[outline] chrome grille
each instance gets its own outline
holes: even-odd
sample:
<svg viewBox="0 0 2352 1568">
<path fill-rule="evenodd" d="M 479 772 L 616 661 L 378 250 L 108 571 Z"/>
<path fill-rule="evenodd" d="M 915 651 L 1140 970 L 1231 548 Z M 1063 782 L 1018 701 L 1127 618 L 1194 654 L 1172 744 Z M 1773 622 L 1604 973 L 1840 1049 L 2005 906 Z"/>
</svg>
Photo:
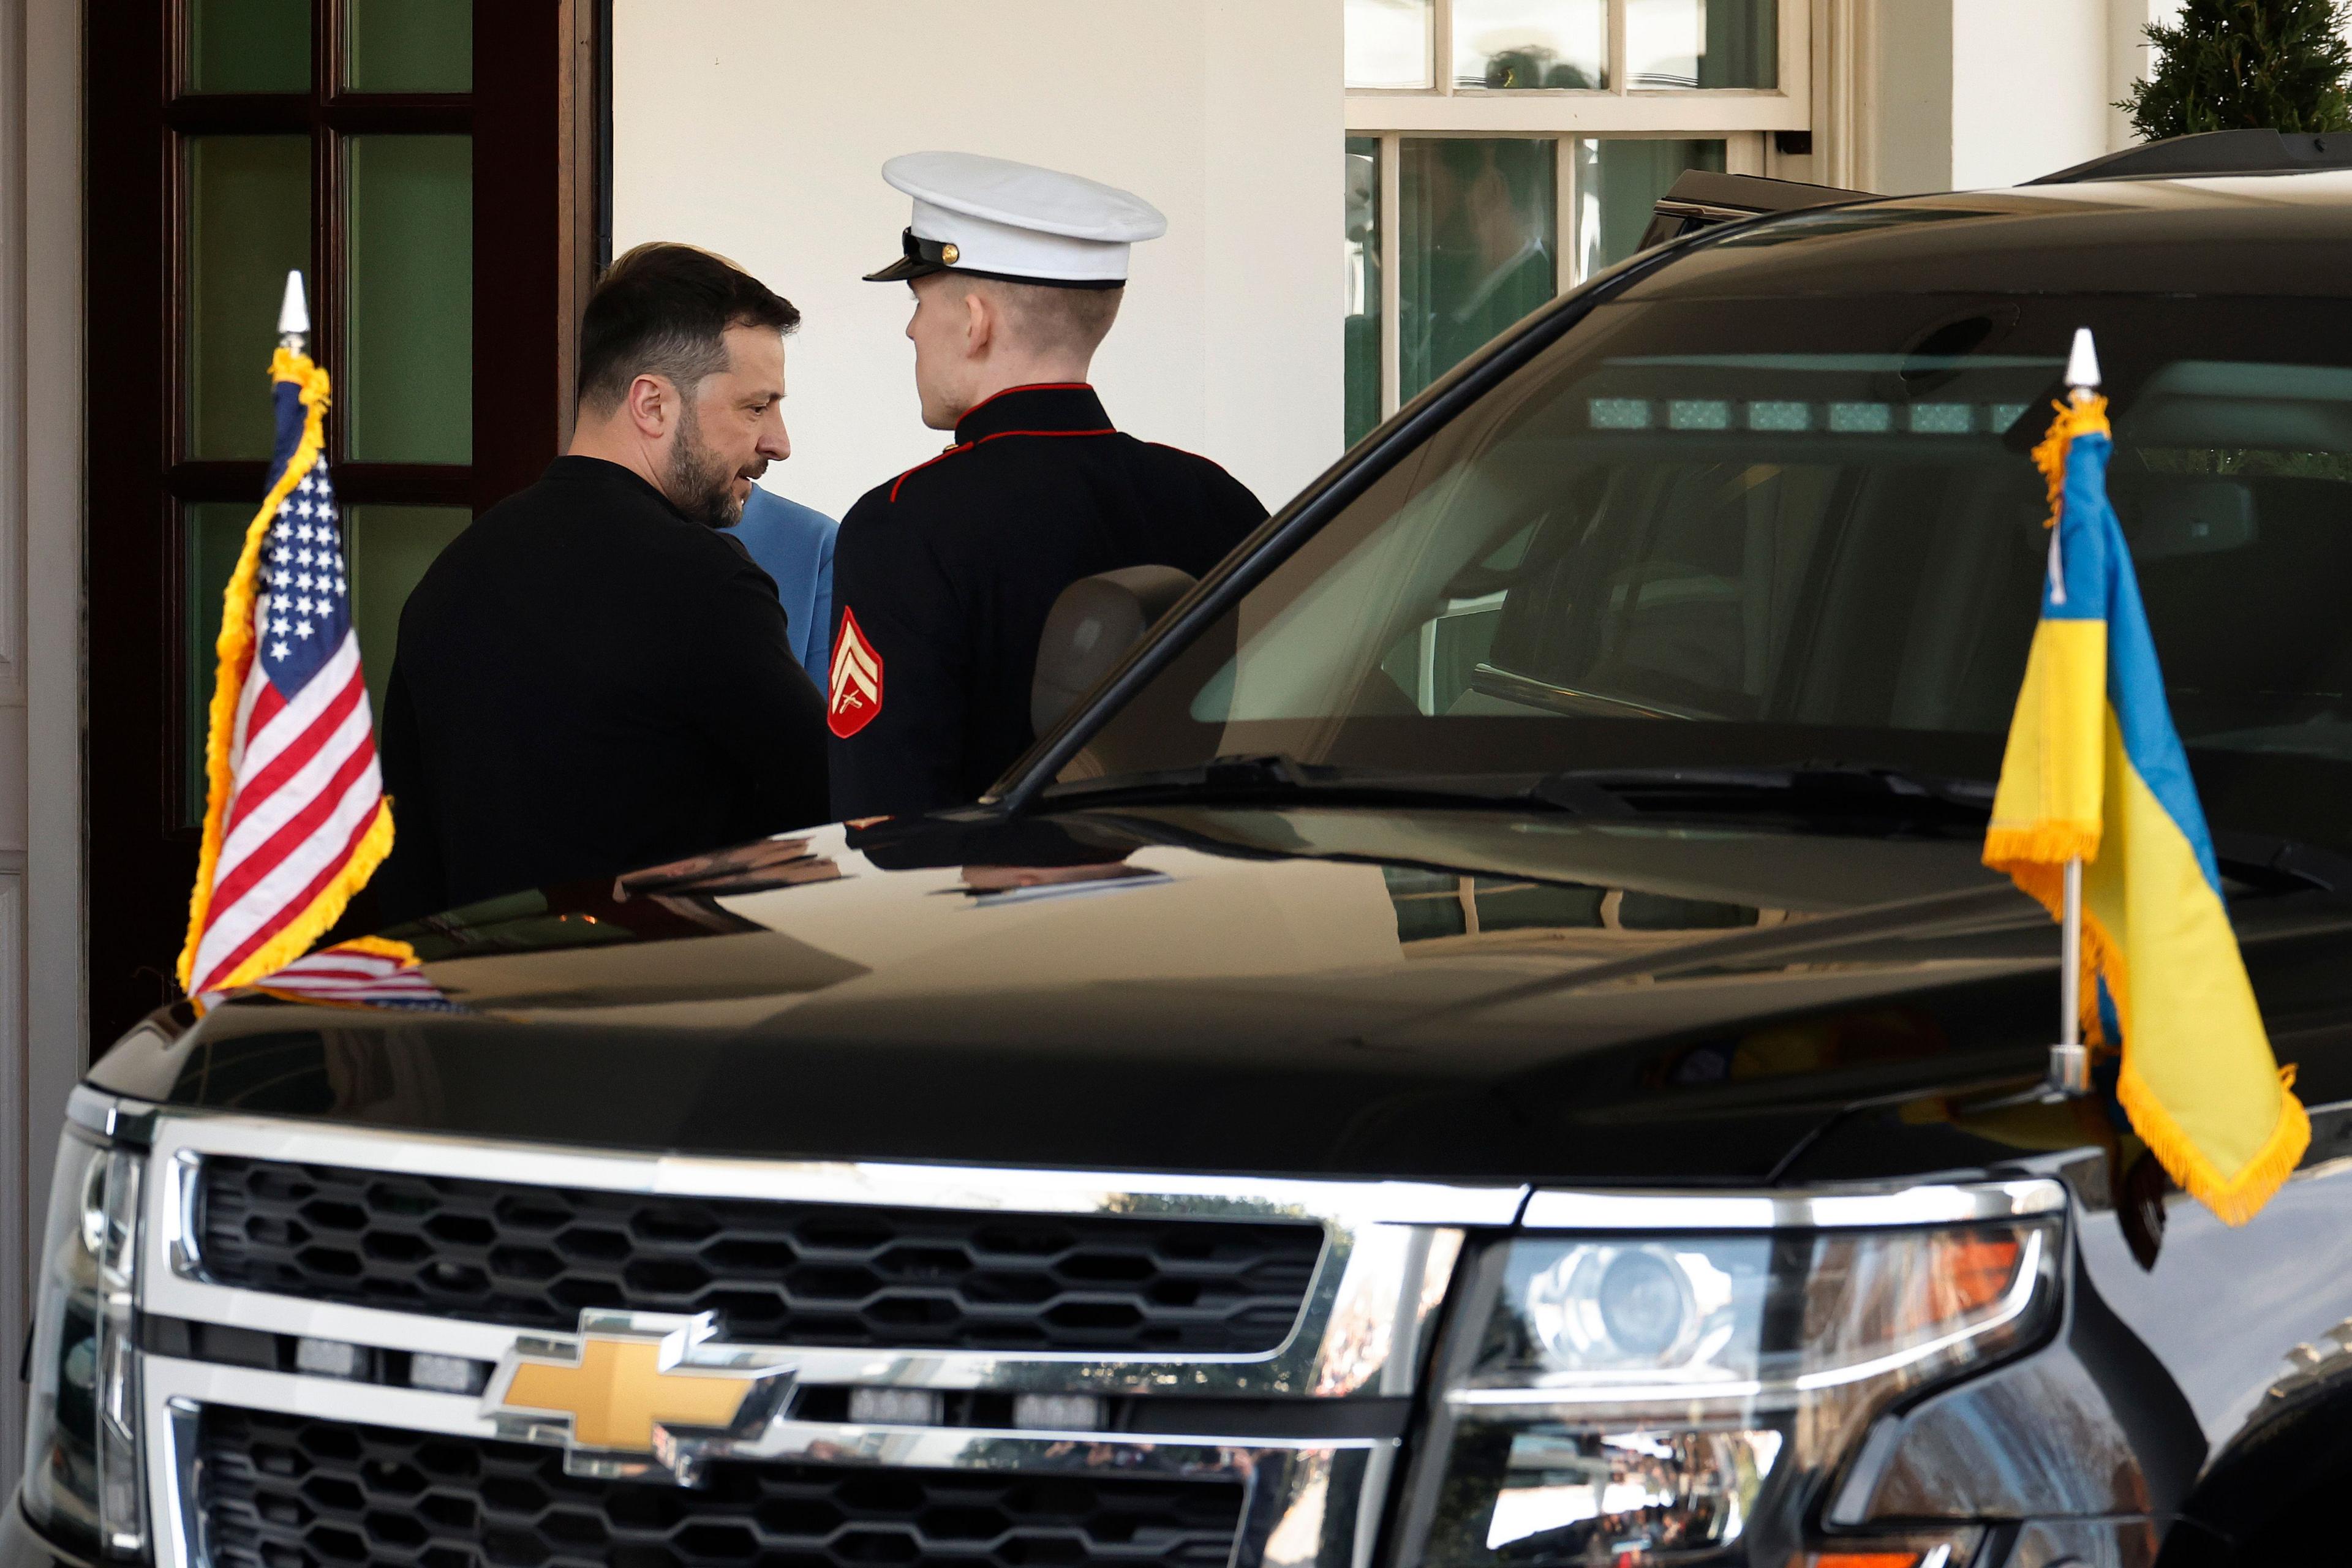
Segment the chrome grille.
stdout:
<svg viewBox="0 0 2352 1568">
<path fill-rule="evenodd" d="M 360 1426 L 320 1418 L 213 1406 L 198 1421 L 198 1503 L 214 1568 L 331 1568 L 358 1563 L 416 1564 L 416 1568 L 695 1568 L 698 1564 L 789 1563 L 803 1568 L 916 1563 L 991 1568 L 1116 1563 L 1132 1568 L 1224 1568 L 1241 1517 L 1244 1489 L 1238 1482 L 792 1465 L 714 1464 L 698 1489 L 568 1476 L 560 1453 L 543 1447 Z"/>
<path fill-rule="evenodd" d="M 168 1111 L 131 1120 L 85 1089 L 77 1110 L 150 1149 L 141 1236 L 139 1388 L 155 1568 L 275 1568 L 378 1560 L 421 1568 L 472 1564 L 732 1563 L 943 1562 L 976 1568 L 1102 1561 L 1364 1568 L 1400 1443 L 1383 1415 L 1408 1394 L 1467 1228 L 1509 1226 L 1527 1198 L 1523 1187 L 722 1158 L 509 1143 L 310 1121 Z M 1222 1270 L 1265 1295 L 1268 1263 L 1305 1271 L 1283 1283 L 1280 1341 L 1269 1318 L 1248 1351 L 1165 1349 L 1131 1339 L 1093 1346 L 943 1344 L 894 1325 L 883 1344 L 826 1342 L 799 1316 L 741 1331 L 730 1309 L 680 1297 L 656 1303 L 648 1320 L 711 1333 L 696 1354 L 788 1377 L 801 1389 L 761 1426 L 645 1453 L 581 1447 L 564 1419 L 523 1418 L 445 1380 L 451 1363 L 565 1353 L 600 1314 L 575 1314 L 537 1279 L 518 1294 L 536 1322 L 499 1321 L 424 1295 L 373 1295 L 364 1282 L 400 1272 L 401 1237 L 428 1238 L 423 1263 L 482 1258 L 505 1237 L 447 1240 L 425 1223 L 441 1212 L 486 1212 L 497 1221 L 499 1199 L 563 1201 L 570 1215 L 784 1215 L 807 1223 L 895 1221 L 906 1238 L 951 1237 L 965 1258 L 934 1290 L 967 1301 L 981 1262 L 1005 1255 L 1055 1284 L 1101 1285 L 1067 1273 L 1068 1260 L 1138 1257 L 1165 1278 Z M 750 1525 L 696 1501 L 753 1484 L 866 1500 L 821 1542 L 775 1489 L 760 1492 Z M 361 1225 L 340 1232 L 343 1258 L 299 1256 L 314 1240 L 246 1226 L 252 1216 L 299 1219 L 302 1203 L 345 1201 L 357 1184 Z M 546 1534 L 509 1531 L 509 1475 L 499 1457 L 544 1479 Z M 385 1487 L 418 1500 L 404 1510 L 376 1500 L 360 1467 L 387 1444 L 414 1457 L 383 1471 Z M 677 1514 L 677 1528 L 616 1537 L 595 1498 L 617 1498 L 625 1524 Z M 1052 1416 L 1023 1410 L 1019 1394 L 1089 1395 Z M 1216 1490 L 1244 1499 L 1236 1522 L 1198 1511 Z M 858 1405 L 856 1389 L 921 1390 L 929 1397 Z M 888 1482 L 910 1477 L 924 1500 L 890 1512 Z M 1148 1279 L 1114 1278 L 1103 1293 L 1143 1298 Z M 357 1353 L 287 1356 L 288 1338 Z M 1006 1236 L 1052 1237 L 1052 1247 L 1001 1247 Z M 1250 1247 L 1250 1253 L 1185 1251 L 1200 1239 Z M 261 1173 L 290 1173 L 301 1185 L 265 1192 Z M 373 1202 L 401 1221 L 372 1229 Z M 277 1355 L 245 1353 L 275 1336 Z"/>
<path fill-rule="evenodd" d="M 1250 1353 L 1279 1347 L 1297 1321 L 1325 1239 L 1319 1225 L 1146 1216 L 1037 1215 L 675 1196 L 533 1186 L 213 1155 L 202 1166 L 199 1231 L 205 1274 L 221 1284 L 346 1304 L 444 1314 L 520 1327 L 572 1329 L 584 1308 L 718 1315 L 732 1338 L 813 1345 L 1143 1353 Z"/>
</svg>

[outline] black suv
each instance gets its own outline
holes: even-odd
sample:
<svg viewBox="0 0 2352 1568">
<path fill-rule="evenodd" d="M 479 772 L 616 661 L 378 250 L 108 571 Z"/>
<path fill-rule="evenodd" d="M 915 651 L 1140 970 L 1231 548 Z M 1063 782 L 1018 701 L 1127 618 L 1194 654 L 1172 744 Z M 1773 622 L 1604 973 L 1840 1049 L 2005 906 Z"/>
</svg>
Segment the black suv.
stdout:
<svg viewBox="0 0 2352 1568">
<path fill-rule="evenodd" d="M 409 928 L 428 987 L 371 1007 L 263 993 L 154 1016 L 100 1060 L 74 1099 L 42 1279 L 29 1468 L 0 1563 L 125 1560 L 167 1568 L 1171 1563 L 1191 1568 L 1559 1568 L 1727 1562 L 1765 1568 L 2009 1568 L 2344 1561 L 2352 1405 L 2352 174 L 2098 182 L 1815 207 L 1707 229 L 1633 260 L 1528 321 L 1388 423 L 1188 595 L 971 810 L 788 837 L 604 884 L 499 900 Z M 2030 458 L 2077 327 L 2095 329 L 2116 411 L 2113 481 L 2268 1026 L 2315 1123 L 2309 1158 L 2263 1215 L 2232 1231 L 2174 1192 L 2105 1095 L 2045 1091 L 2059 942 L 2042 911 L 1979 864 L 1985 812 L 2037 606 L 2046 496 Z"/>
</svg>

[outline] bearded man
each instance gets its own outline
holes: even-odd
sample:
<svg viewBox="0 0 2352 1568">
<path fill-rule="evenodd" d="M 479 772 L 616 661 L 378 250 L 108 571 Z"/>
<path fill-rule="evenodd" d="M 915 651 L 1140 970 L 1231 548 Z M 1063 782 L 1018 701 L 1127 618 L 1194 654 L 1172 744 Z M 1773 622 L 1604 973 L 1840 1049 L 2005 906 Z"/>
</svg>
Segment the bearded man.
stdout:
<svg viewBox="0 0 2352 1568">
<path fill-rule="evenodd" d="M 775 585 L 730 534 L 760 473 L 792 451 L 783 422 L 784 338 L 801 320 L 794 306 L 725 259 L 688 245 L 651 244 L 616 260 L 585 307 L 579 355 L 577 426 L 568 449 L 535 484 L 488 510 L 436 559 L 404 607 L 383 722 L 383 763 L 395 822 L 396 846 L 377 883 L 384 920 L 402 921 L 509 892 L 613 875 L 828 819 L 824 702 L 798 659 Z"/>
</svg>

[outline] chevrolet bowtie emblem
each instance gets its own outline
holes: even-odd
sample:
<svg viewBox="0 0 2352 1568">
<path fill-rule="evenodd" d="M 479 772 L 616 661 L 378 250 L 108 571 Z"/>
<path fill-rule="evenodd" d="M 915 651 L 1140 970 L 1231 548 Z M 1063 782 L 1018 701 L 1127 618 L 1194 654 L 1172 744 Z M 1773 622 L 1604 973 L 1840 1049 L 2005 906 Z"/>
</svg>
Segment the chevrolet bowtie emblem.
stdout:
<svg viewBox="0 0 2352 1568">
<path fill-rule="evenodd" d="M 505 1437 L 564 1447 L 572 1473 L 610 1477 L 643 1477 L 664 1472 L 682 1484 L 693 1484 L 700 1460 L 753 1447 L 780 1414 L 793 1378 L 788 1364 L 763 1364 L 759 1352 L 713 1342 L 714 1317 L 584 1310 L 577 1336 L 520 1336 L 500 1362 L 485 1393 L 483 1409 Z"/>
</svg>

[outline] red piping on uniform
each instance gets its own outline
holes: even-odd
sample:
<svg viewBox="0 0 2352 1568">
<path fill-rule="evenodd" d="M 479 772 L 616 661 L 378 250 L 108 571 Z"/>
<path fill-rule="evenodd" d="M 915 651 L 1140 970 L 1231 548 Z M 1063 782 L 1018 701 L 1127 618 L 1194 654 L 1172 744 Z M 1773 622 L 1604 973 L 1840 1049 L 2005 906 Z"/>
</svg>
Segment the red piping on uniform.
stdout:
<svg viewBox="0 0 2352 1568">
<path fill-rule="evenodd" d="M 893 483 L 888 500 L 894 503 L 906 479 L 951 457 L 972 449 L 980 445 L 1008 437 L 1100 437 L 1118 434 L 1114 427 L 1092 430 L 1014 430 L 999 432 L 952 447 L 939 456 L 901 474 Z"/>
<path fill-rule="evenodd" d="M 1020 392 L 1064 390 L 1070 391 L 1094 391 L 1089 383 L 1069 383 L 1066 384 L 1032 384 L 1006 388 L 987 397 L 965 411 L 959 423 L 968 420 L 971 415 L 1000 398 Z"/>
<path fill-rule="evenodd" d="M 888 499 L 890 502 L 895 503 L 900 488 L 907 479 L 950 457 L 969 449 L 969 444 L 961 444 L 951 447 L 940 455 L 902 473 L 892 484 Z"/>
</svg>

